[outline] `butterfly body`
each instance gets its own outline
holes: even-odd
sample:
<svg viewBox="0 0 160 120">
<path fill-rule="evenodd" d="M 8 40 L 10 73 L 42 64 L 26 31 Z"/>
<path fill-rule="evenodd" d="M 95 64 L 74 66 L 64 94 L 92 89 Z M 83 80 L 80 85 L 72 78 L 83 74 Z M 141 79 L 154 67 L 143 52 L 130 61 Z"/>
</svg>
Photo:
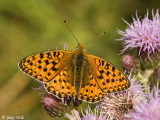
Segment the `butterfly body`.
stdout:
<svg viewBox="0 0 160 120">
<path fill-rule="evenodd" d="M 98 101 L 102 99 L 107 93 L 110 93 L 122 91 L 130 87 L 130 83 L 126 77 L 116 68 L 113 65 L 106 61 L 101 58 L 91 55 L 89 55 L 84 51 L 83 46 L 80 42 L 77 47 L 73 52 L 71 51 L 59 50 L 51 51 L 47 51 L 31 55 L 23 59 L 19 64 L 20 69 L 37 80 L 43 83 L 47 91 L 52 94 L 58 97 L 59 98 L 65 98 L 69 99 L 78 97 L 78 99 L 93 103 Z"/>
<path fill-rule="evenodd" d="M 86 61 L 87 57 L 86 59 L 86 54 L 84 50 L 83 51 L 83 46 L 80 44 L 79 44 L 77 49 L 74 51 L 72 56 L 73 56 L 71 61 L 72 63 L 72 65 L 74 69 L 74 81 L 73 86 L 74 84 L 77 94 L 79 91 L 79 89 L 82 83 L 81 82 L 83 78 L 83 71 L 85 71 L 84 69 L 86 65 Z"/>
</svg>

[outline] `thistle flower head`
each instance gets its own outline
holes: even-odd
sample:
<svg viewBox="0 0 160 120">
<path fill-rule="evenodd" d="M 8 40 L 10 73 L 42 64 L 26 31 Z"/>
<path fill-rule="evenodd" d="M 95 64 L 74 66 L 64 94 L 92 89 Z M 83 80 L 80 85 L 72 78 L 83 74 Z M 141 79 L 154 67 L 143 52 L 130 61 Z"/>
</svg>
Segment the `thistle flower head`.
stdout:
<svg viewBox="0 0 160 120">
<path fill-rule="evenodd" d="M 85 111 L 85 113 L 82 112 L 83 118 L 83 120 L 111 120 L 114 118 L 111 116 L 110 115 L 107 119 L 106 116 L 104 116 L 99 108 L 100 107 L 96 107 L 94 110 L 94 114 L 92 111 L 89 106 L 88 107 Z"/>
<path fill-rule="evenodd" d="M 138 105 L 134 106 L 135 111 L 132 113 L 131 114 L 131 118 L 134 120 L 160 120 L 160 95 L 159 97 L 160 93 L 160 90 L 158 90 L 158 85 L 156 88 L 155 86 L 151 92 L 149 90 L 148 97 L 148 101 L 146 102 L 140 102 Z"/>
<path fill-rule="evenodd" d="M 94 111 L 93 113 L 89 106 L 88 105 L 88 108 L 84 110 L 84 113 L 82 109 L 81 111 L 82 115 L 82 118 L 80 118 L 79 112 L 74 109 L 71 111 L 71 116 L 70 114 L 66 114 L 66 117 L 70 119 L 71 120 L 113 120 L 113 116 L 108 116 L 110 117 L 106 118 L 107 117 L 102 114 L 100 109 L 98 108 L 100 107 L 96 107 L 94 110 Z"/>
<path fill-rule="evenodd" d="M 123 37 L 119 40 L 124 40 L 124 50 L 123 48 L 122 53 L 126 51 L 126 50 L 130 50 L 134 48 L 138 48 L 138 55 L 140 55 L 142 51 L 143 52 L 147 52 L 148 58 L 150 55 L 151 54 L 155 54 L 155 52 L 160 51 L 160 22 L 159 11 L 158 9 L 154 15 L 154 11 L 152 9 L 152 19 L 149 19 L 149 14 L 147 10 L 147 13 L 143 19 L 139 17 L 138 16 L 136 12 L 136 18 L 133 17 L 133 23 L 130 24 L 124 20 L 124 22 L 126 22 L 128 26 L 125 31 L 118 30 L 118 33 L 122 35 Z"/>
<path fill-rule="evenodd" d="M 77 110 L 73 109 L 72 111 L 71 109 L 71 114 L 68 114 L 67 112 L 66 117 L 69 118 L 69 120 L 81 120 L 79 113 Z"/>
<path fill-rule="evenodd" d="M 52 117 L 58 117 L 64 115 L 64 111 L 65 113 L 67 110 L 67 106 L 68 105 L 64 104 L 64 102 L 53 95 L 52 94 L 49 94 L 45 95 L 42 99 L 42 103 L 44 107 L 48 114 Z"/>
<path fill-rule="evenodd" d="M 109 112 L 113 117 L 114 115 L 114 119 L 129 119 L 129 112 L 130 114 L 133 110 L 134 112 L 133 106 L 139 103 L 139 102 L 144 100 L 144 93 L 142 88 L 141 86 L 143 85 L 137 84 L 139 83 L 134 80 L 136 79 L 135 77 L 131 78 L 131 74 L 130 73 L 129 79 L 131 82 L 131 86 L 128 90 L 121 92 L 112 94 L 108 94 L 100 104 L 100 106 L 104 115 L 108 116 L 108 110 Z"/>
</svg>

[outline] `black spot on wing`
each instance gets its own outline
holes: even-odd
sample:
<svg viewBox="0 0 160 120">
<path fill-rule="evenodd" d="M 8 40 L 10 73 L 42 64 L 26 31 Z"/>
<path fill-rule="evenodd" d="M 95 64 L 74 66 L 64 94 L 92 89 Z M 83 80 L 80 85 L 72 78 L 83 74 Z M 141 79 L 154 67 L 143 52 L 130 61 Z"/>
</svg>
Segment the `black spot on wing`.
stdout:
<svg viewBox="0 0 160 120">
<path fill-rule="evenodd" d="M 40 57 L 41 59 L 44 58 L 42 53 L 40 53 Z"/>
<path fill-rule="evenodd" d="M 50 64 L 49 63 L 49 61 L 47 60 L 45 60 L 46 65 Z"/>
</svg>

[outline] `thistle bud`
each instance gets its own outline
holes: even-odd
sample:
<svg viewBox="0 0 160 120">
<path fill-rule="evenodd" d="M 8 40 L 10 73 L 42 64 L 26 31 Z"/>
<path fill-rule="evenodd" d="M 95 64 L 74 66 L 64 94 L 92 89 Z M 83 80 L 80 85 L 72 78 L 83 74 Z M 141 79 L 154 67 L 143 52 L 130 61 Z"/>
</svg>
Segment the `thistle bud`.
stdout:
<svg viewBox="0 0 160 120">
<path fill-rule="evenodd" d="M 52 117 L 59 117 L 64 115 L 64 114 L 68 109 L 67 104 L 63 104 L 65 103 L 60 99 L 59 99 L 53 95 L 52 94 L 48 94 L 42 98 L 42 103 L 44 107 L 48 114 Z"/>
<path fill-rule="evenodd" d="M 152 89 L 157 83 L 158 81 L 159 83 L 159 87 L 160 87 L 160 82 L 159 81 L 160 79 L 160 66 L 158 66 L 158 68 L 154 70 L 154 71 L 150 77 L 148 83 L 150 85 L 150 89 Z"/>
<path fill-rule="evenodd" d="M 123 56 L 121 61 L 124 71 L 128 71 L 128 72 L 132 71 L 136 69 L 138 65 L 138 61 L 134 58 L 135 57 L 128 54 L 127 54 Z"/>
<path fill-rule="evenodd" d="M 139 56 L 142 68 L 143 69 L 151 69 L 156 68 L 160 60 L 160 52 L 156 50 L 153 52 L 150 53 L 150 55 L 146 49 L 145 51 L 141 51 L 140 55 Z"/>
</svg>

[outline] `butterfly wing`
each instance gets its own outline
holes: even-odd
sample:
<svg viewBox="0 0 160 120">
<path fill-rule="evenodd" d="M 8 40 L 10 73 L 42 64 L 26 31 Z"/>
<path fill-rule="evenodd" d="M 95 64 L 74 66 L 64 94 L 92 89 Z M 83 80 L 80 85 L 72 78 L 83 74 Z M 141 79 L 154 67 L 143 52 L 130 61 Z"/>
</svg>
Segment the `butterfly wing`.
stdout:
<svg viewBox="0 0 160 120">
<path fill-rule="evenodd" d="M 102 92 L 99 87 L 96 81 L 92 71 L 90 68 L 90 66 L 88 66 L 88 62 L 84 69 L 84 72 L 83 77 L 80 84 L 80 88 L 78 94 L 78 98 L 85 101 L 90 102 L 92 103 L 97 102 L 102 99 L 103 99 L 103 98 L 105 95 L 106 94 Z"/>
<path fill-rule="evenodd" d="M 66 60 L 66 59 L 70 59 L 72 55 L 72 51 L 68 51 L 56 50 L 54 51 L 47 51 L 39 53 L 34 54 L 27 57 L 22 60 L 19 64 L 20 69 L 27 74 L 39 81 L 46 82 L 50 81 L 51 80 L 61 72 L 59 71 L 62 71 L 68 63 Z"/>
<path fill-rule="evenodd" d="M 74 97 L 75 98 L 76 93 L 75 88 L 72 84 L 73 74 L 73 70 L 72 72 L 73 65 L 71 61 L 70 63 L 70 59 L 72 61 L 71 57 L 72 55 L 72 51 L 67 51 L 57 50 L 55 51 L 46 51 L 44 52 L 31 55 L 30 56 L 23 59 L 19 64 L 20 69 L 26 73 L 27 74 L 39 81 L 43 82 L 44 85 L 46 89 L 49 93 L 53 94 L 59 98 L 70 98 Z"/>
<path fill-rule="evenodd" d="M 72 66 L 67 66 L 69 67 L 65 67 L 62 71 L 59 72 L 57 76 L 54 77 L 51 81 L 47 82 L 44 84 L 46 89 L 47 89 L 48 92 L 55 95 L 59 98 L 64 98 L 68 99 L 75 98 L 76 93 L 75 88 L 72 84 L 73 74 L 72 69 L 68 68 Z"/>
<path fill-rule="evenodd" d="M 106 61 L 101 58 L 91 55 L 87 55 L 88 59 L 88 61 L 90 64 L 91 70 L 92 68 L 93 75 L 101 91 L 105 93 L 110 93 L 122 91 L 130 87 L 130 83 L 128 79 L 126 78 L 122 72 L 121 72 L 115 67 L 110 63 Z"/>
</svg>

